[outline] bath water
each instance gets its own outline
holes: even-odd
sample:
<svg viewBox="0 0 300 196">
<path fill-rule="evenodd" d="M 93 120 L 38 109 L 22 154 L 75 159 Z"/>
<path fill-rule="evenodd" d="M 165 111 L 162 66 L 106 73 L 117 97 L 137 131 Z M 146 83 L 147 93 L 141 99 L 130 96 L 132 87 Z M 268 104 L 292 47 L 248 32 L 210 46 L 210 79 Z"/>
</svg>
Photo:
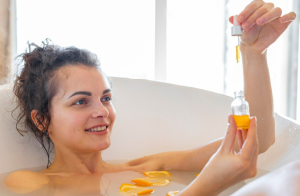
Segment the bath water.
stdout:
<svg viewBox="0 0 300 196">
<path fill-rule="evenodd" d="M 73 196 L 77 195 L 84 196 L 126 196 L 126 194 L 120 192 L 119 189 L 122 183 L 131 183 L 132 179 L 145 177 L 142 173 L 130 171 L 123 171 L 125 172 L 98 174 L 100 175 L 80 175 L 72 176 L 56 177 L 55 182 L 60 181 L 60 186 L 58 187 L 53 184 L 55 183 L 50 183 L 44 186 L 39 189 L 29 193 L 23 194 L 21 195 L 29 196 Z M 171 183 L 166 186 L 160 187 L 151 186 L 144 188 L 149 188 L 154 190 L 153 194 L 148 194 L 144 196 L 164 196 L 170 191 L 182 190 L 190 183 L 195 179 L 198 172 L 186 171 L 168 171 L 173 175 L 168 177 Z M 12 192 L 5 186 L 4 181 L 11 172 L 7 172 L 9 173 L 0 174 L 0 196 L 13 196 L 20 195 Z M 229 188 L 220 194 L 222 196 L 227 196 L 234 192 L 246 184 L 244 181 L 243 181 Z M 41 171 L 45 169 L 45 167 L 37 167 L 33 168 L 27 168 L 22 170 L 34 171 L 36 172 Z"/>
</svg>

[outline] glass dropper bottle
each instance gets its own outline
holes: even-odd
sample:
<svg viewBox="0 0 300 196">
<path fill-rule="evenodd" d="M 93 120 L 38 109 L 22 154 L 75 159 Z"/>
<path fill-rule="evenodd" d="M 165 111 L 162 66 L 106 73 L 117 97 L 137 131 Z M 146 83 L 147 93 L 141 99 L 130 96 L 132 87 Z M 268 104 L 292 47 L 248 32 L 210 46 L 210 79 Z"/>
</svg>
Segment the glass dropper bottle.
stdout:
<svg viewBox="0 0 300 196">
<path fill-rule="evenodd" d="M 234 118 L 236 122 L 237 128 L 238 130 L 242 130 L 243 138 L 245 140 L 247 133 L 248 128 L 249 130 L 250 118 L 249 105 L 247 101 L 245 99 L 244 94 L 245 93 L 241 90 L 234 92 L 234 99 L 232 103 L 231 102 L 232 113 Z"/>
</svg>

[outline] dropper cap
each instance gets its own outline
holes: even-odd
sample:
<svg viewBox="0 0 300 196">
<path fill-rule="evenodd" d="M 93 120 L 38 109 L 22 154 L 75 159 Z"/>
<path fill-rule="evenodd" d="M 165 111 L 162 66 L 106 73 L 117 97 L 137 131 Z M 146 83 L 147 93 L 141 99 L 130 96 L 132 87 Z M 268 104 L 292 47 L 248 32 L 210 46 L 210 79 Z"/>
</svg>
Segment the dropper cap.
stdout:
<svg viewBox="0 0 300 196">
<path fill-rule="evenodd" d="M 234 92 L 234 98 L 239 97 L 244 97 L 244 92 L 242 90 L 238 90 Z"/>
<path fill-rule="evenodd" d="M 239 15 L 235 15 L 233 19 L 234 25 L 233 27 L 232 25 L 231 32 L 232 36 L 241 36 L 243 35 L 243 31 L 240 24 L 237 20 L 237 16 Z"/>
</svg>

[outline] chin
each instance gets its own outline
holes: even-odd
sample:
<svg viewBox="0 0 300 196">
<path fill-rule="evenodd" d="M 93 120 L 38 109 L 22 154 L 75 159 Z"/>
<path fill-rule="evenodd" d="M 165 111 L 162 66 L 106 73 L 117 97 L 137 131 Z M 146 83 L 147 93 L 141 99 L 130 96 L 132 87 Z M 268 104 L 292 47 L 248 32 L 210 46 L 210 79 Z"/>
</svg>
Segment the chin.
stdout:
<svg viewBox="0 0 300 196">
<path fill-rule="evenodd" d="M 98 152 L 99 151 L 105 150 L 110 147 L 111 142 L 112 141 L 109 140 L 101 142 L 102 143 L 98 145 L 100 146 L 97 147 Z"/>
</svg>

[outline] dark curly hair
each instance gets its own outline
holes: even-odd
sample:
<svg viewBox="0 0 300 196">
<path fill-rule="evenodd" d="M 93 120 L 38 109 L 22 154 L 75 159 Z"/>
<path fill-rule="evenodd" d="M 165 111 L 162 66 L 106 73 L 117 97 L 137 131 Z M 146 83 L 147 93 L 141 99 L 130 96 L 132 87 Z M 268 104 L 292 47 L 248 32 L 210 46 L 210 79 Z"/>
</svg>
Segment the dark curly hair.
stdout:
<svg viewBox="0 0 300 196">
<path fill-rule="evenodd" d="M 50 114 L 50 105 L 52 98 L 57 94 L 59 81 L 56 77 L 56 72 L 62 67 L 68 65 L 74 66 L 83 65 L 90 67 L 94 67 L 101 71 L 99 62 L 96 55 L 87 50 L 74 47 L 68 47 L 64 48 L 49 43 L 49 38 L 46 42 L 42 42 L 42 46 L 39 46 L 34 43 L 28 43 L 28 49 L 25 53 L 21 54 L 17 57 L 18 61 L 18 73 L 15 80 L 13 90 L 16 97 L 17 106 L 14 111 L 19 108 L 20 112 L 17 117 L 17 122 L 16 127 L 19 133 L 23 136 L 22 132 L 28 132 L 18 128 L 18 125 L 24 117 L 25 123 L 25 128 L 33 132 L 36 138 L 42 146 L 48 157 L 47 169 L 51 163 L 50 158 L 50 154 L 54 147 L 53 143 L 48 134 L 48 127 L 51 121 Z M 31 113 L 32 109 L 37 111 L 36 117 L 38 124 L 36 125 L 31 117 Z M 38 129 L 40 125 L 44 128 L 42 130 Z"/>
</svg>

